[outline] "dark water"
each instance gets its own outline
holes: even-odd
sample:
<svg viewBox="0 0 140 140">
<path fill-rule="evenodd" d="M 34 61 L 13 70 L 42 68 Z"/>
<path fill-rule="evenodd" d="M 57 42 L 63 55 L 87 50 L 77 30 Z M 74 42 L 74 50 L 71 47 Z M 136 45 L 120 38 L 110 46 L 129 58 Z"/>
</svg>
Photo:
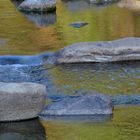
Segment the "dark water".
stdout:
<svg viewBox="0 0 140 140">
<path fill-rule="evenodd" d="M 0 123 L 0 140 L 47 140 L 46 135 L 45 129 L 44 128 L 41 123 L 40 123 L 38 119 L 33 119 L 35 120 L 31 120 L 20 122 L 14 122 Z"/>
<path fill-rule="evenodd" d="M 17 11 L 15 5 L 9 0 L 0 0 L 0 77 L 0 81 L 5 82 L 32 82 L 45 84 L 47 88 L 47 92 L 48 96 L 61 95 L 61 96 L 70 95 L 83 95 L 87 94 L 100 93 L 112 95 L 128 95 L 140 94 L 140 62 L 136 61 L 119 63 L 108 63 L 101 64 L 97 63 L 79 64 L 51 65 L 45 64 L 47 54 L 31 56 L 30 55 L 47 52 L 56 51 L 65 46 L 76 42 L 87 41 L 112 40 L 131 36 L 136 37 L 140 37 L 140 15 L 138 10 L 131 6 L 122 7 L 122 4 L 113 4 L 96 6 L 84 0 L 70 1 L 65 0 L 61 1 L 57 0 L 57 9 L 56 13 L 46 14 L 41 15 L 30 13 L 32 14 L 24 14 Z M 14 140 L 18 139 L 29 140 L 33 139 L 44 140 L 46 139 L 51 140 L 126 140 L 136 140 L 140 139 L 140 119 L 140 106 L 129 106 L 125 107 L 121 106 L 119 107 L 115 107 L 113 116 L 102 121 L 95 122 L 93 118 L 79 118 L 80 121 L 71 122 L 55 120 L 52 121 L 48 120 L 41 120 L 42 124 L 37 120 L 18 123 L 5 123 L 7 124 L 0 123 L 0 140 Z M 80 21 L 88 23 L 87 25 L 77 29 L 70 26 L 71 23 Z M 134 4 L 140 4 L 133 0 Z M 16 56 L 18 55 L 29 55 L 27 56 Z M 15 56 L 9 56 L 11 55 L 17 55 Z"/>
</svg>

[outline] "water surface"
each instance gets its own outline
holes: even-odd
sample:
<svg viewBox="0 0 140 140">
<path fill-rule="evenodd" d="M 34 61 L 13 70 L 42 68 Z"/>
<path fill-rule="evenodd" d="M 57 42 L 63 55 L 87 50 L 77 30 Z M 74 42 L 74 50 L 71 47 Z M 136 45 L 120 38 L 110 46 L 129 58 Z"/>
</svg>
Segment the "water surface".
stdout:
<svg viewBox="0 0 140 140">
<path fill-rule="evenodd" d="M 139 11 L 130 10 L 126 8 L 121 8 L 116 4 L 101 6 L 96 6 L 91 4 L 87 1 L 82 0 L 74 1 L 76 0 L 70 1 L 63 0 L 65 1 L 57 0 L 57 9 L 56 13 L 50 14 L 45 14 L 40 16 L 36 14 L 24 14 L 19 12 L 16 8 L 14 4 L 9 0 L 0 0 L 0 38 L 7 39 L 7 43 L 0 47 L 0 55 L 8 54 L 21 55 L 36 54 L 51 51 L 55 51 L 60 49 L 67 45 L 78 42 L 89 41 L 112 40 L 120 38 L 129 37 L 131 36 L 136 37 L 140 37 L 140 23 L 139 25 L 140 20 Z M 79 22 L 77 21 L 81 21 L 89 23 L 88 25 L 79 29 L 76 29 L 68 25 L 74 22 Z"/>
<path fill-rule="evenodd" d="M 122 8 L 117 4 L 96 6 L 89 3 L 89 1 L 80 0 L 66 1 L 68 0 L 57 1 L 57 9 L 56 13 L 46 14 L 41 15 L 35 14 L 24 14 L 19 12 L 14 4 L 9 0 L 0 0 L 0 77 L 0 81 L 5 82 L 32 82 L 45 84 L 47 88 L 47 92 L 48 96 L 57 95 L 81 95 L 99 93 L 113 95 L 123 94 L 127 95 L 140 94 L 140 62 L 136 61 L 119 63 L 105 63 L 99 64 L 99 63 L 57 65 L 47 65 L 43 63 L 45 59 L 39 56 L 28 56 L 24 57 L 14 56 L 10 56 L 6 57 L 1 55 L 32 55 L 45 52 L 56 51 L 67 45 L 78 42 L 89 41 L 112 40 L 127 37 L 140 37 L 140 18 L 139 11 L 136 11 L 130 8 Z M 81 121 L 72 122 L 53 120 L 54 121 L 42 120 L 42 125 L 37 121 L 35 123 L 40 131 L 36 132 L 36 127 L 32 127 L 33 122 L 28 122 L 18 123 L 18 125 L 13 124 L 9 126 L 9 124 L 5 125 L 0 124 L 0 140 L 6 140 L 11 138 L 16 139 L 35 139 L 46 140 L 44 139 L 53 140 L 104 140 L 138 140 L 140 136 L 139 132 L 140 130 L 140 107 L 136 106 L 131 106 L 125 107 L 121 106 L 115 108 L 113 117 L 101 123 L 93 121 L 88 118 L 84 119 Z M 78 22 L 80 21 L 88 23 L 89 24 L 78 29 L 72 27 L 70 24 L 74 22 Z"/>
</svg>

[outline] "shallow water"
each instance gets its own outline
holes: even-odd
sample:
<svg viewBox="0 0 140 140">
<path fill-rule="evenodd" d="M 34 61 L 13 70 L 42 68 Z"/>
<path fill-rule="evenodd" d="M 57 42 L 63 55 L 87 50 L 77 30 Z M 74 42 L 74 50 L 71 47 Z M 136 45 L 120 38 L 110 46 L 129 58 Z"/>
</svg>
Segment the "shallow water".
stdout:
<svg viewBox="0 0 140 140">
<path fill-rule="evenodd" d="M 36 14 L 24 14 L 17 11 L 15 5 L 9 0 L 0 0 L 0 38 L 8 40 L 6 44 L 0 47 L 0 54 L 15 54 L 21 55 L 36 54 L 44 52 L 60 50 L 59 49 L 65 46 L 77 42 L 88 41 L 111 40 L 120 38 L 133 36 L 140 37 L 140 23 L 139 25 L 140 20 L 139 11 L 135 11 L 125 8 L 121 8 L 116 4 L 109 5 L 103 6 L 95 6 L 89 3 L 88 1 L 80 0 L 77 1 L 75 0 L 69 2 L 65 0 L 62 1 L 60 0 L 57 1 L 57 9 L 56 13 L 43 15 L 40 16 Z M 76 29 L 70 26 L 70 24 L 77 21 L 81 21 L 89 23 L 88 25 L 81 28 L 80 29 Z"/>
<path fill-rule="evenodd" d="M 33 14 L 24 14 L 17 11 L 15 5 L 9 0 L 0 0 L 0 55 L 31 55 L 58 50 L 64 47 L 65 45 L 69 45 L 76 42 L 87 41 L 112 40 L 120 38 L 133 36 L 134 37 L 140 37 L 140 18 L 139 11 L 131 10 L 127 8 L 120 8 L 117 4 L 97 6 L 91 4 L 87 1 L 82 0 L 72 1 L 62 0 L 64 1 L 57 0 L 57 9 L 56 13 L 43 15 Z M 128 95 L 140 94 L 140 62 L 136 61 L 128 62 L 93 64 L 95 63 L 81 64 L 53 65 L 45 65 L 46 58 L 41 55 L 37 55 L 35 56 L 0 56 L 0 81 L 7 82 L 21 82 L 26 81 L 45 84 L 47 88 L 47 94 L 52 97 L 68 95 L 81 95 L 99 93 L 114 95 L 123 94 Z M 121 106 L 119 107 L 115 107 L 114 114 L 111 118 L 104 118 L 101 122 L 95 123 L 94 118 L 81 118 L 81 121 L 71 121 L 57 120 L 49 121 L 42 120 L 42 126 L 37 119 L 37 121 L 26 122 L 9 125 L 9 124 L 3 126 L 0 122 L 0 140 L 15 139 L 35 139 L 42 140 L 46 139 L 51 140 L 132 140 L 138 140 L 140 136 L 139 132 L 140 128 L 139 120 L 140 116 L 140 107 L 136 106 L 125 107 Z M 80 21 L 88 23 L 87 25 L 80 28 L 74 28 L 69 24 Z M 32 124 L 37 124 L 39 130 L 36 134 L 36 127 L 31 127 Z M 16 126 L 13 128 L 10 126 Z"/>
<path fill-rule="evenodd" d="M 84 120 L 80 122 L 80 121 L 76 123 L 76 122 L 54 121 L 50 121 L 42 122 L 44 127 L 46 128 L 46 134 L 48 139 L 51 140 L 58 140 L 56 139 L 65 140 L 133 140 L 138 140 L 140 137 L 139 131 L 140 131 L 140 107 L 132 106 L 134 107 L 119 107 L 115 108 L 113 117 L 110 121 L 99 123 L 88 122 L 84 121 Z"/>
</svg>

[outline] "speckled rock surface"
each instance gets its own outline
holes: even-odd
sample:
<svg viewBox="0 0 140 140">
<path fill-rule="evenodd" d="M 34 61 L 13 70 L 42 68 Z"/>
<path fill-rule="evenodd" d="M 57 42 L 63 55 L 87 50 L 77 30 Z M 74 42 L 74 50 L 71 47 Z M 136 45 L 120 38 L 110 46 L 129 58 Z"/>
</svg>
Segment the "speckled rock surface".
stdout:
<svg viewBox="0 0 140 140">
<path fill-rule="evenodd" d="M 32 83 L 26 82 L 28 83 L 4 83 L 0 82 L 0 121 L 10 121 L 23 120 L 33 118 L 38 116 L 38 115 L 42 110 L 44 106 L 45 102 L 46 88 L 44 85 Z"/>
<path fill-rule="evenodd" d="M 74 44 L 66 47 L 58 52 L 57 59 L 57 63 L 66 63 L 85 62 L 110 62 L 121 61 L 136 60 L 140 60 L 140 38 L 135 38 L 131 37 L 133 38 L 126 38 L 113 41 L 108 41 L 90 42 L 83 42 Z"/>
<path fill-rule="evenodd" d="M 102 115 L 112 114 L 112 102 L 110 98 L 110 97 L 101 94 L 97 94 L 95 95 L 91 95 L 75 97 L 71 98 L 67 97 L 60 101 L 55 102 L 47 106 L 43 111 L 41 115 L 47 116 L 52 115 L 58 116 L 73 115 L 100 115 L 98 114 Z"/>
<path fill-rule="evenodd" d="M 19 10 L 27 12 L 50 12 L 55 11 L 56 7 L 56 0 L 26 0 L 22 2 L 18 7 Z"/>
</svg>

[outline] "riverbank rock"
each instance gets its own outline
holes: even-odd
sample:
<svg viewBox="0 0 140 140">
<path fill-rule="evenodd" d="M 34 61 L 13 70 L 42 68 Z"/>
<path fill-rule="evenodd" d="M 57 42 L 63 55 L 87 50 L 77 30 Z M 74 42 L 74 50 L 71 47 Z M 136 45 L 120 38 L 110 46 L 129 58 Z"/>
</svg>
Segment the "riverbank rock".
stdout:
<svg viewBox="0 0 140 140">
<path fill-rule="evenodd" d="M 112 103 L 111 99 L 107 96 L 99 94 L 95 95 L 91 95 L 75 97 L 71 98 L 67 97 L 60 101 L 55 102 L 47 106 L 42 113 L 42 115 L 49 116 L 60 116 L 81 115 L 105 115 L 112 114 Z"/>
<path fill-rule="evenodd" d="M 40 112 L 41 112 L 43 107 L 44 107 L 45 102 L 46 88 L 44 85 L 33 83 L 28 83 L 30 82 L 24 83 L 6 83 L 0 82 L 0 121 L 12 121 L 28 119 L 37 117 Z"/>
<path fill-rule="evenodd" d="M 56 0 L 26 0 L 22 2 L 18 7 L 19 10 L 27 12 L 40 12 L 38 13 L 43 12 L 50 12 L 55 11 L 56 7 Z"/>
<path fill-rule="evenodd" d="M 110 62 L 121 61 L 136 60 L 140 60 L 140 38 L 135 38 L 131 37 L 133 38 L 118 39 L 120 40 L 110 41 L 106 41 L 92 42 L 88 42 L 78 43 L 68 46 L 61 50 L 57 53 L 57 63 L 63 63 L 88 62 Z"/>
</svg>

